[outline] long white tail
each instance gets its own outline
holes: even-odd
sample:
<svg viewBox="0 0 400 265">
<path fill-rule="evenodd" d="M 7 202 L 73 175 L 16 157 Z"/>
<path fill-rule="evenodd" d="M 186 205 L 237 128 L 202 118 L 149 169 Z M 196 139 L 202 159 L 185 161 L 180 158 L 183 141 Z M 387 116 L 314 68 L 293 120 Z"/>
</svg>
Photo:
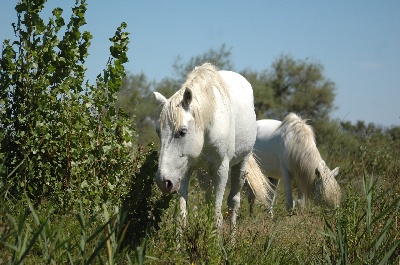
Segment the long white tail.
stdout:
<svg viewBox="0 0 400 265">
<path fill-rule="evenodd" d="M 267 209 L 272 209 L 273 199 L 274 198 L 269 195 L 274 193 L 274 189 L 272 188 L 270 183 L 267 178 L 262 172 L 256 159 L 252 153 L 248 161 L 248 172 L 247 181 L 249 185 L 251 190 L 255 196 L 255 199 L 267 207 Z"/>
</svg>

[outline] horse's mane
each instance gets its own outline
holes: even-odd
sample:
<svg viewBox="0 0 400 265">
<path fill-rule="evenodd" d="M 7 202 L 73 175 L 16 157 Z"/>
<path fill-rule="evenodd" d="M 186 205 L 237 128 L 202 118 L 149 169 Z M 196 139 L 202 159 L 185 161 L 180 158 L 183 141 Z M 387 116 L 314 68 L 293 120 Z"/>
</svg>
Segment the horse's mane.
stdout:
<svg viewBox="0 0 400 265">
<path fill-rule="evenodd" d="M 315 137 L 313 129 L 311 126 L 307 124 L 305 120 L 293 113 L 289 113 L 284 119 L 278 130 L 282 130 L 281 131 L 287 151 L 287 155 L 290 165 L 290 169 L 292 176 L 298 180 L 298 184 L 301 188 L 307 200 L 312 196 L 312 190 L 316 176 L 315 171 L 318 167 L 322 159 L 315 143 Z"/>
<path fill-rule="evenodd" d="M 180 89 L 166 102 L 161 111 L 161 126 L 166 125 L 168 121 L 172 121 L 175 133 L 181 127 L 183 119 L 183 110 L 182 102 L 185 90 L 188 88 L 192 91 L 192 99 L 190 107 L 195 120 L 196 126 L 199 129 L 204 129 L 204 125 L 209 123 L 213 116 L 216 105 L 216 96 L 214 90 L 215 87 L 219 92 L 226 105 L 226 100 L 230 100 L 229 94 L 227 86 L 220 76 L 216 67 L 210 63 L 206 63 L 197 67 L 193 71 L 189 73 L 187 79 Z"/>
</svg>

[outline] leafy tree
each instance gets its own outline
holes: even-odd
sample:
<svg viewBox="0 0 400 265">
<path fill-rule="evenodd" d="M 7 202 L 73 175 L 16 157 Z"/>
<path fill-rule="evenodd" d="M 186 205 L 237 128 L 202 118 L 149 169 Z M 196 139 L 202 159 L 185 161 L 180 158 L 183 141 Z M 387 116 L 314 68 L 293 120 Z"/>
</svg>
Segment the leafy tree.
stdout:
<svg viewBox="0 0 400 265">
<path fill-rule="evenodd" d="M 118 92 L 118 98 L 116 103 L 117 109 L 125 111 L 131 119 L 131 123 L 136 129 L 138 133 L 134 140 L 145 147 L 151 142 L 157 142 L 157 136 L 155 131 L 156 111 L 158 103 L 154 100 L 154 96 L 152 92 L 152 87 L 154 86 L 154 82 L 149 82 L 144 72 L 139 74 L 128 74 L 123 80 L 123 84 L 120 92 Z"/>
<path fill-rule="evenodd" d="M 296 60 L 287 55 L 283 55 L 276 60 L 272 65 L 272 69 L 259 77 L 262 86 L 254 85 L 255 105 L 258 107 L 257 112 L 259 114 L 258 119 L 267 117 L 277 119 L 281 119 L 290 112 L 294 112 L 301 115 L 302 117 L 314 120 L 323 119 L 328 119 L 330 112 L 334 107 L 333 103 L 335 96 L 334 92 L 335 88 L 334 83 L 323 75 L 323 66 L 318 63 L 309 62 L 306 60 Z M 273 103 L 270 102 L 271 92 L 271 88 L 273 92 Z M 272 106 L 272 110 L 267 108 Z"/>
<path fill-rule="evenodd" d="M 135 113 L 140 111 L 143 106 L 140 105 L 143 99 L 147 97 L 151 94 L 151 90 L 152 84 L 148 81 L 146 76 L 143 72 L 139 74 L 129 74 L 123 79 L 123 83 L 121 89 L 118 93 L 118 99 L 116 103 L 116 108 L 123 108 L 126 113 L 131 116 L 135 118 Z"/>
<path fill-rule="evenodd" d="M 252 84 L 254 99 L 254 105 L 257 119 L 268 118 L 272 118 L 274 108 L 275 108 L 274 92 L 271 87 L 269 78 L 266 71 L 259 73 L 255 71 L 246 70 L 240 73 L 250 82 L 251 86 Z"/>
<path fill-rule="evenodd" d="M 231 61 L 231 48 L 227 48 L 224 43 L 219 49 L 211 49 L 204 53 L 193 57 L 186 63 L 182 63 L 182 58 L 178 56 L 175 60 L 173 67 L 175 73 L 178 78 L 176 79 L 181 85 L 185 81 L 188 73 L 193 70 L 196 66 L 201 65 L 206 62 L 209 62 L 215 65 L 220 69 L 227 70 L 233 70 L 233 65 Z"/>
<path fill-rule="evenodd" d="M 126 54 L 129 42 L 128 33 L 124 31 L 126 24 L 122 23 L 110 40 L 112 44 L 110 48 L 111 56 L 102 75 L 98 75 L 95 87 L 84 82 L 85 72 L 84 64 L 92 36 L 88 32 L 79 30 L 85 23 L 86 4 L 84 0 L 76 2 L 70 19 L 67 24 L 62 16 L 63 10 L 57 7 L 52 11 L 53 16 L 46 22 L 39 15 L 46 1 L 30 1 L 24 0 L 18 2 L 16 9 L 18 16 L 18 22 L 13 24 L 16 41 L 5 40 L 2 49 L 0 81 L 0 127 L 2 131 L 0 153 L 3 159 L 0 181 L 1 193 L 6 198 L 18 198 L 26 192 L 36 204 L 43 200 L 50 200 L 56 203 L 58 209 L 65 210 L 79 201 L 85 205 L 97 207 L 104 202 L 118 202 L 120 196 L 128 191 L 128 176 L 133 173 L 136 167 L 132 161 L 133 151 L 131 139 L 134 131 L 127 117 L 121 114 L 117 115 L 114 105 L 116 92 L 120 89 L 125 72 L 123 64 L 128 60 Z"/>
<path fill-rule="evenodd" d="M 392 126 L 392 127 L 387 130 L 389 131 L 387 131 L 393 141 L 395 141 L 400 142 L 400 126 Z"/>
<path fill-rule="evenodd" d="M 182 58 L 178 56 L 175 60 L 172 66 L 176 77 L 170 78 L 166 77 L 156 84 L 155 85 L 154 89 L 162 94 L 168 98 L 173 95 L 176 91 L 180 89 L 182 84 L 186 81 L 188 73 L 190 73 L 195 67 L 203 64 L 209 62 L 215 65 L 220 69 L 227 70 L 233 70 L 233 65 L 231 61 L 231 48 L 228 49 L 225 44 L 218 49 L 211 49 L 204 53 L 193 57 L 186 62 L 182 62 Z"/>
</svg>

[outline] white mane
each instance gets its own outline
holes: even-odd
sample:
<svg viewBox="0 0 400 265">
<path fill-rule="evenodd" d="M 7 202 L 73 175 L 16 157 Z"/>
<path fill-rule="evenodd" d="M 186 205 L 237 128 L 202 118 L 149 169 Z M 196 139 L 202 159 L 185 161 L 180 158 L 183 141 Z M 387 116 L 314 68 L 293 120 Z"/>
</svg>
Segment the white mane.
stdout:
<svg viewBox="0 0 400 265">
<path fill-rule="evenodd" d="M 224 102 L 231 99 L 230 98 L 227 86 L 220 76 L 216 67 L 210 63 L 206 63 L 196 68 L 190 73 L 189 73 L 186 81 L 182 86 L 164 105 L 160 115 L 161 126 L 165 126 L 170 121 L 172 121 L 175 133 L 180 127 L 183 120 L 184 106 L 182 106 L 183 95 L 188 87 L 192 91 L 192 99 L 190 109 L 192 112 L 198 129 L 204 129 L 204 125 L 209 123 L 213 116 L 216 105 L 214 87 L 218 90 Z"/>
<path fill-rule="evenodd" d="M 287 115 L 278 129 L 280 130 L 287 148 L 287 155 L 290 162 L 290 170 L 294 178 L 298 180 L 298 184 L 304 193 L 306 199 L 311 198 L 313 190 L 311 189 L 315 186 L 316 174 L 316 169 L 321 167 L 320 166 L 322 159 L 316 146 L 314 133 L 312 127 L 307 124 L 305 120 L 302 119 L 294 113 Z"/>
</svg>

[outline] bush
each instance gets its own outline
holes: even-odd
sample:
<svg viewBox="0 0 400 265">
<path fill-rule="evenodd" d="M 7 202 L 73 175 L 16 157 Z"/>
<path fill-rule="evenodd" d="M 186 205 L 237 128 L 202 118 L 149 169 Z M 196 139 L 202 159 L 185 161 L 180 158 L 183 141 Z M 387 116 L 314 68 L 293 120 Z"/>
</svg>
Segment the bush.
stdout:
<svg viewBox="0 0 400 265">
<path fill-rule="evenodd" d="M 141 244 L 143 238 L 148 235 L 159 229 L 159 224 L 161 221 L 161 217 L 163 210 L 169 207 L 169 203 L 172 198 L 172 195 L 162 195 L 154 181 L 158 166 L 157 159 L 159 154 L 153 148 L 153 144 L 149 144 L 149 151 L 145 152 L 144 160 L 140 162 L 141 165 L 140 170 L 133 178 L 130 192 L 125 196 L 122 206 L 122 211 L 127 215 L 127 219 L 129 222 L 129 226 L 125 243 L 135 247 Z"/>
<path fill-rule="evenodd" d="M 67 210 L 80 203 L 87 209 L 100 210 L 103 202 L 118 203 L 129 190 L 130 180 L 136 169 L 134 158 L 142 155 L 133 149 L 132 138 L 135 132 L 129 122 L 129 118 L 122 112 L 117 113 L 115 106 L 116 94 L 120 88 L 125 72 L 123 64 L 128 60 L 126 56 L 129 41 L 126 24 L 122 23 L 110 40 L 113 44 L 110 48 L 111 56 L 103 74 L 98 76 L 95 86 L 84 83 L 85 73 L 84 64 L 92 36 L 87 32 L 81 32 L 80 28 L 85 24 L 86 1 L 77 1 L 67 25 L 62 17 L 62 8 L 53 9 L 53 15 L 47 23 L 38 15 L 44 6 L 45 1 L 20 1 L 16 7 L 18 20 L 14 27 L 16 41 L 5 40 L 2 48 L 0 86 L 0 127 L 3 133 L 0 139 L 1 176 L 0 185 L 4 198 L 19 199 L 25 192 L 35 205 L 51 200 L 57 210 Z"/>
</svg>

